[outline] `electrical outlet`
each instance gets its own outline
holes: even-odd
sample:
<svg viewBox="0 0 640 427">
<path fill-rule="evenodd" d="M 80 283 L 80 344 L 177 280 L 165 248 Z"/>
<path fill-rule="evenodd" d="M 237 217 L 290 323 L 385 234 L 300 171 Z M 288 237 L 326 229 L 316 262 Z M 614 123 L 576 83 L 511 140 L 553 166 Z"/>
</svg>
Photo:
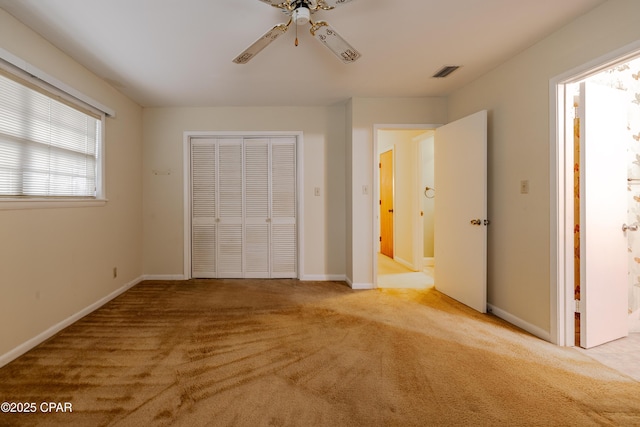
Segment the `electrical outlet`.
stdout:
<svg viewBox="0 0 640 427">
<path fill-rule="evenodd" d="M 117 271 L 117 267 L 114 267 L 113 270 L 113 277 L 114 279 L 117 278 L 118 273 Z"/>
<path fill-rule="evenodd" d="M 529 192 L 529 181 L 527 180 L 521 180 L 520 183 L 520 193 L 523 194 L 528 194 Z"/>
</svg>

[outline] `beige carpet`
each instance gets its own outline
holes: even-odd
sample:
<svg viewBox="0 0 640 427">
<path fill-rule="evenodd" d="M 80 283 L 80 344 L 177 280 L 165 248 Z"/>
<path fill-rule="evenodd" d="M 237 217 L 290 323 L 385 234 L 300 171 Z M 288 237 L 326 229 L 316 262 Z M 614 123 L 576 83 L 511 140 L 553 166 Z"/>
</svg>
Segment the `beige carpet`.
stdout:
<svg viewBox="0 0 640 427">
<path fill-rule="evenodd" d="M 577 426 L 640 426 L 640 384 L 598 363 L 575 350 L 553 346 L 516 329 L 489 315 L 480 315 L 433 290 L 352 291 L 342 283 L 283 280 L 206 280 L 183 282 L 144 282 L 0 370 L 0 402 L 71 402 L 73 413 L 0 414 L 0 426 L 324 426 L 423 426 L 427 425 Z"/>
</svg>

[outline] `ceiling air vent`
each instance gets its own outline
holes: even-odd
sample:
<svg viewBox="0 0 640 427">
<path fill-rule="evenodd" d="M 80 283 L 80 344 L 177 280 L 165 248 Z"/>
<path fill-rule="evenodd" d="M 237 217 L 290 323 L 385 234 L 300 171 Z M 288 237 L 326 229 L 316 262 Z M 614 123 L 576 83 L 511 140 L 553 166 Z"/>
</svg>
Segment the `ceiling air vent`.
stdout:
<svg viewBox="0 0 640 427">
<path fill-rule="evenodd" d="M 446 77 L 461 67 L 459 66 L 444 66 L 431 77 L 438 78 L 442 78 Z"/>
</svg>

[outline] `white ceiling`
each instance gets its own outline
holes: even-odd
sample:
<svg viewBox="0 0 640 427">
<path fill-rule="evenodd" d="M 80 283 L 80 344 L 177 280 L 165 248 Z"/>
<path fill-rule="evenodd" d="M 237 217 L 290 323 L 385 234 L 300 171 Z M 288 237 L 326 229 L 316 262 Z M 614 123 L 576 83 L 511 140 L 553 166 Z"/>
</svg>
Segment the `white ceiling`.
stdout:
<svg viewBox="0 0 640 427">
<path fill-rule="evenodd" d="M 0 6 L 59 48 L 143 106 L 296 106 L 329 105 L 354 97 L 408 97 L 443 96 L 477 78 L 582 14 L 601 4 L 605 0 L 353 0 L 330 11 L 319 11 L 311 17 L 315 20 L 326 20 L 363 55 L 356 63 L 344 64 L 309 34 L 308 26 L 298 28 L 299 47 L 294 46 L 295 26 L 245 65 L 231 63 L 234 58 L 275 24 L 286 23 L 288 18 L 277 9 L 258 0 L 0 0 Z M 459 70 L 446 79 L 430 78 L 443 65 L 462 65 Z"/>
</svg>

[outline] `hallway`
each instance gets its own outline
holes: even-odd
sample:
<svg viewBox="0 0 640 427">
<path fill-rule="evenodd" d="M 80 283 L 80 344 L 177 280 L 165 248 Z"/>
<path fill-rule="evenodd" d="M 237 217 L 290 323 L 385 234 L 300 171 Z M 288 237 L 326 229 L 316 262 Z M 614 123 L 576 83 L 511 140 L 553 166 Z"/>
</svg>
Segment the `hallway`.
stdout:
<svg viewBox="0 0 640 427">
<path fill-rule="evenodd" d="M 390 258 L 379 253 L 378 256 L 378 267 L 377 284 L 378 288 L 393 288 L 397 289 L 401 288 L 424 289 L 434 286 L 434 280 L 433 267 L 427 267 L 422 271 L 413 271 Z"/>
</svg>

